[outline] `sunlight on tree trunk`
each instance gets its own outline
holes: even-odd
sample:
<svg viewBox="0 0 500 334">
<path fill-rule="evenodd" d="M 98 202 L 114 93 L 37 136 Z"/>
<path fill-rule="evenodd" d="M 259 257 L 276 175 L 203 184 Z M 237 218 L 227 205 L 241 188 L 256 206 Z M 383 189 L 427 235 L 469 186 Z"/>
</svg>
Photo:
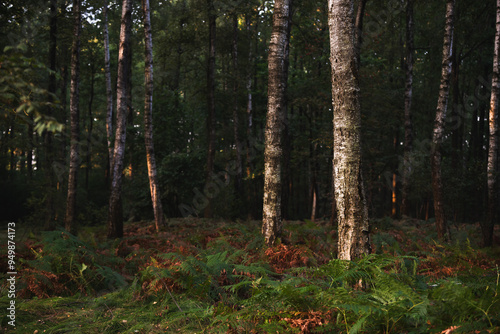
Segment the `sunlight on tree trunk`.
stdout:
<svg viewBox="0 0 500 334">
<path fill-rule="evenodd" d="M 154 151 L 153 130 L 153 50 L 151 28 L 150 11 L 149 0 L 142 0 L 144 29 L 145 51 L 145 101 L 144 118 L 145 142 L 149 182 L 155 220 L 156 231 L 158 232 L 161 225 L 163 225 L 163 212 L 157 174 L 156 160 Z"/>
<path fill-rule="evenodd" d="M 334 176 L 339 239 L 338 244 L 338 258 L 344 260 L 353 260 L 370 253 L 369 225 L 368 216 L 361 170 L 360 124 L 361 121 L 358 76 L 358 67 L 355 46 L 354 17 L 353 0 L 328 0 L 329 9 L 330 57 L 332 72 L 332 100 L 334 115 Z"/>
<path fill-rule="evenodd" d="M 494 45 L 493 71 L 492 80 L 492 85 L 489 115 L 489 144 L 487 170 L 488 205 L 487 218 L 485 223 L 481 224 L 484 246 L 492 246 L 493 242 L 494 227 L 498 222 L 498 159 L 498 113 L 500 93 L 500 40 L 500 0 L 497 0 L 496 9 L 496 29 Z"/>
</svg>

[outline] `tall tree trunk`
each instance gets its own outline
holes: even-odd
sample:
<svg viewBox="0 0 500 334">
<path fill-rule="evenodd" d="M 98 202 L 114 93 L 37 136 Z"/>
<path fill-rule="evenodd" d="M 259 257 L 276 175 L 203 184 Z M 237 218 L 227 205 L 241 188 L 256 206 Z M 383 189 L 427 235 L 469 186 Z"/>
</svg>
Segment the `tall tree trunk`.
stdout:
<svg viewBox="0 0 500 334">
<path fill-rule="evenodd" d="M 208 146 L 206 178 L 207 185 L 211 181 L 214 172 L 215 150 L 215 129 L 216 125 L 215 114 L 215 68 L 216 46 L 216 11 L 212 0 L 207 0 L 208 10 L 209 40 L 209 48 L 207 74 L 207 85 L 208 93 L 207 97 L 208 107 L 207 128 L 208 138 Z M 209 200 L 208 204 L 205 208 L 204 215 L 205 218 L 211 218 L 213 215 L 211 198 Z"/>
<path fill-rule="evenodd" d="M 446 18 L 445 31 L 443 45 L 441 80 L 434 127 L 431 154 L 432 184 L 434 201 L 435 217 L 438 238 L 446 240 L 450 239 L 449 227 L 447 225 L 444 204 L 442 180 L 441 167 L 441 145 L 443 141 L 450 82 L 452 60 L 454 21 L 454 12 L 455 0 L 447 0 L 446 11 Z"/>
<path fill-rule="evenodd" d="M 238 19 L 237 14 L 234 14 L 233 19 L 233 32 L 232 49 L 233 71 L 233 121 L 234 137 L 236 152 L 236 168 L 235 185 L 236 195 L 238 199 L 242 194 L 242 167 L 241 144 L 239 132 L 239 119 L 238 96 L 239 83 L 238 64 Z"/>
<path fill-rule="evenodd" d="M 103 13 L 103 23 L 104 29 L 103 33 L 104 37 L 104 44 L 105 64 L 104 69 L 105 73 L 106 93 L 106 128 L 108 151 L 108 173 L 107 175 L 109 179 L 110 177 L 113 160 L 113 148 L 112 144 L 113 130 L 113 106 L 112 85 L 111 80 L 110 57 L 109 43 L 108 22 L 108 0 L 104 0 Z"/>
<path fill-rule="evenodd" d="M 413 126 L 411 109 L 413 88 L 413 67 L 414 37 L 413 4 L 413 0 L 407 0 L 406 7 L 406 48 L 405 75 L 404 112 L 404 147 L 403 164 L 402 187 L 402 191 L 401 214 L 405 216 L 409 215 L 410 204 L 408 199 L 410 187 L 410 180 L 412 171 L 411 160 L 411 156 L 413 149 Z"/>
<path fill-rule="evenodd" d="M 126 133 L 128 93 L 128 87 L 129 81 L 127 77 L 128 73 L 130 46 L 129 44 L 131 28 L 131 0 L 123 0 L 122 5 L 122 14 L 120 34 L 117 86 L 117 114 L 114 149 L 111 177 L 111 190 L 108 217 L 108 229 L 107 234 L 108 238 L 121 238 L 123 235 L 123 214 L 121 208 L 121 199 L 122 177 L 125 151 Z"/>
<path fill-rule="evenodd" d="M 153 117 L 152 113 L 153 107 L 153 50 L 151 28 L 150 11 L 149 0 L 142 0 L 144 28 L 145 48 L 145 102 L 144 117 L 145 139 L 145 144 L 147 157 L 148 173 L 155 220 L 156 231 L 158 232 L 161 225 L 163 225 L 163 212 L 159 187 L 158 182 L 156 162 L 154 150 L 153 131 Z"/>
<path fill-rule="evenodd" d="M 45 172 L 47 193 L 46 194 L 46 212 L 45 229 L 52 229 L 56 215 L 55 204 L 55 194 L 56 190 L 55 181 L 55 176 L 52 170 L 52 164 L 54 160 L 53 135 L 51 131 L 45 131 L 43 135 L 45 146 L 45 151 L 44 168 Z M 56 92 L 56 69 L 57 47 L 57 0 L 50 0 L 49 45 L 49 66 L 50 70 L 48 87 L 49 97 L 48 95 L 49 102 L 54 102 L 53 96 Z M 53 116 L 53 108 L 49 107 L 47 111 L 48 116 Z"/>
<path fill-rule="evenodd" d="M 252 87 L 254 68 L 255 63 L 254 62 L 252 48 L 253 50 L 253 39 L 250 16 L 247 13 L 246 20 L 246 29 L 248 36 L 249 42 L 248 63 L 246 75 L 246 84 L 247 102 L 246 107 L 247 129 L 246 162 L 246 176 L 247 180 L 251 180 L 252 172 L 253 169 L 251 151 L 253 149 L 252 145 L 253 125 L 253 98 Z M 249 181 L 248 183 L 252 188 L 246 187 L 247 197 L 247 209 L 248 219 L 252 219 L 253 204 L 252 206 L 253 199 L 253 185 Z"/>
<path fill-rule="evenodd" d="M 498 115 L 500 92 L 500 15 L 500 0 L 497 0 L 496 11 L 496 28 L 494 48 L 492 86 L 489 115 L 489 148 L 488 153 L 487 176 L 488 199 L 487 214 L 486 221 L 481 225 L 482 230 L 484 246 L 492 246 L 493 240 L 494 226 L 498 221 L 498 132 Z"/>
<path fill-rule="evenodd" d="M 87 140 L 86 144 L 87 144 L 86 160 L 85 179 L 85 188 L 88 195 L 90 173 L 92 168 L 92 142 L 93 122 L 92 109 L 94 97 L 95 75 L 95 66 L 91 63 L 90 70 L 91 68 L 90 89 L 90 93 L 88 105 L 88 119 Z"/>
<path fill-rule="evenodd" d="M 291 176 L 290 165 L 291 151 L 292 147 L 288 113 L 288 100 L 285 93 L 285 98 L 282 105 L 283 117 L 283 128 L 281 137 L 282 143 L 282 176 L 281 205 L 282 219 L 288 219 L 290 195 L 291 195 L 289 185 Z M 290 48 L 290 37 L 293 12 L 293 0 L 289 0 L 289 9 L 287 33 L 285 43 L 286 43 L 284 59 L 284 65 L 285 71 L 283 80 L 287 86 L 288 79 Z"/>
<path fill-rule="evenodd" d="M 332 99 L 334 114 L 334 175 L 339 239 L 338 246 L 338 258 L 344 260 L 353 260 L 370 253 L 369 224 L 361 167 L 360 122 L 361 124 L 357 58 L 355 47 L 354 15 L 353 0 L 328 0 L 329 9 L 330 57 L 332 72 Z"/>
<path fill-rule="evenodd" d="M 267 245 L 272 246 L 281 234 L 282 230 L 281 195 L 282 187 L 281 172 L 282 146 L 282 134 L 286 109 L 286 95 L 288 64 L 286 58 L 289 34 L 289 16 L 291 12 L 291 0 L 276 0 L 274 5 L 273 26 L 269 45 L 268 66 L 268 95 L 267 120 L 265 133 L 264 174 L 263 219 L 262 231 Z"/>
<path fill-rule="evenodd" d="M 78 171 L 80 162 L 79 149 L 80 151 L 79 142 L 79 77 L 80 37 L 81 23 L 80 0 L 73 0 L 73 6 L 74 26 L 71 65 L 70 107 L 71 138 L 70 161 L 67 199 L 65 221 L 65 227 L 67 232 L 75 233 L 76 200 L 77 190 Z"/>
</svg>

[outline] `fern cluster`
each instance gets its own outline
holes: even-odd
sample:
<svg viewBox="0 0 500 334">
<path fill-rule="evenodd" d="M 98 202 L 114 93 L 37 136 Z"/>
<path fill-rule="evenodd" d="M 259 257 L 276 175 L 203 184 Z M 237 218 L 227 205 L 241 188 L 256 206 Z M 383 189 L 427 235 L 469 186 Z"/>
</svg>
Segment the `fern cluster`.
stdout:
<svg viewBox="0 0 500 334">
<path fill-rule="evenodd" d="M 53 295 L 71 295 L 77 292 L 92 294 L 112 291 L 125 285 L 125 279 L 114 269 L 124 260 L 115 256 L 99 254 L 97 249 L 92 245 L 83 241 L 66 231 L 44 232 L 41 242 L 43 246 L 39 249 L 31 248 L 34 259 L 21 259 L 23 266 L 20 283 L 21 297 L 47 297 Z"/>
</svg>

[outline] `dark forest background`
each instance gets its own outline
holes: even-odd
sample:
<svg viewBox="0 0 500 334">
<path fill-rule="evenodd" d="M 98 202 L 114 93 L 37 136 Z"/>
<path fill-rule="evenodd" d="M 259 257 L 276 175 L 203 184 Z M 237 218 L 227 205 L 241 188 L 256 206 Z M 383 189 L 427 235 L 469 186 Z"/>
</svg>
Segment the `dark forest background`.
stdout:
<svg viewBox="0 0 500 334">
<path fill-rule="evenodd" d="M 216 1 L 216 130 L 215 179 L 209 184 L 205 179 L 207 148 L 207 99 L 208 9 L 202 0 L 157 1 L 151 3 L 155 82 L 153 111 L 155 147 L 165 217 L 202 216 L 206 199 L 213 196 L 212 207 L 214 216 L 233 219 L 262 218 L 264 132 L 267 98 L 267 53 L 272 21 L 272 1 Z M 21 221 L 49 229 L 63 223 L 69 163 L 69 87 L 72 34 L 71 1 L 57 1 L 56 29 L 51 29 L 54 18 L 46 1 L 9 0 L 0 2 L 0 141 L 0 220 Z M 290 62 L 288 84 L 288 124 L 285 135 L 283 218 L 290 220 L 330 218 L 332 204 L 332 118 L 328 31 L 326 1 L 294 1 L 290 45 Z M 495 27 L 495 1 L 457 0 L 455 28 L 454 62 L 443 152 L 443 178 L 446 208 L 449 219 L 459 223 L 485 220 L 488 120 Z M 367 1 L 365 12 L 360 70 L 363 165 L 370 217 L 400 216 L 401 181 L 404 133 L 405 43 L 405 10 L 401 1 Z M 85 0 L 82 5 L 80 100 L 81 157 L 77 204 L 77 224 L 97 224 L 105 223 L 109 196 L 108 159 L 105 125 L 106 106 L 102 14 L 102 1 Z M 409 216 L 420 219 L 433 218 L 430 162 L 430 147 L 440 76 L 445 7 L 442 1 L 415 1 L 414 83 L 412 108 L 414 127 Z M 125 220 L 153 220 L 153 212 L 148 182 L 143 128 L 144 62 L 141 10 L 138 3 L 133 4 L 131 103 L 128 112 L 128 129 L 125 156 L 126 176 L 122 195 Z M 109 24 L 112 79 L 116 80 L 121 4 L 111 0 L 109 7 Z M 239 116 L 238 129 L 242 145 L 243 185 L 236 192 L 234 168 L 236 158 L 233 110 L 236 97 Z M 238 68 L 235 72 L 232 66 L 235 15 L 237 19 Z M 50 53 L 50 44 L 56 42 L 56 54 Z M 250 94 L 252 103 L 251 115 L 247 109 Z M 239 84 L 235 95 L 233 89 L 235 79 Z M 55 77 L 55 87 L 50 87 L 51 77 Z"/>
</svg>

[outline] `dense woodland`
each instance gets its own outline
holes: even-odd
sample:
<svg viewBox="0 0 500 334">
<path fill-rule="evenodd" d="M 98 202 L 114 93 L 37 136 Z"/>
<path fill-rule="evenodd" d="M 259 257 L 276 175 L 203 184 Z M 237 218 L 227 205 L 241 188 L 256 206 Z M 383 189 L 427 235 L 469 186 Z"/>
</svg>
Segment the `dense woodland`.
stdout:
<svg viewBox="0 0 500 334">
<path fill-rule="evenodd" d="M 19 312 L 26 319 L 24 330 L 127 332 L 207 331 L 232 333 L 291 332 L 401 333 L 499 330 L 498 226 L 498 99 L 500 95 L 500 2 L 465 0 L 310 0 L 141 0 L 4 0 L 0 6 L 0 222 L 16 222 L 19 231 L 21 277 L 19 294 L 26 302 Z M 93 309 L 92 314 L 77 311 L 71 321 L 56 316 L 69 311 L 68 305 Z M 36 304 L 60 295 L 70 304 Z M 137 304 L 160 300 L 161 312 L 148 305 L 137 311 Z M 102 297 L 87 300 L 84 296 L 109 295 L 109 306 Z M 43 324 L 35 321 L 53 313 Z M 277 306 L 261 308 L 270 301 Z"/>
<path fill-rule="evenodd" d="M 262 215 L 264 152 L 264 133 L 267 105 L 267 56 L 272 23 L 273 1 L 214 1 L 210 8 L 205 1 L 153 1 L 151 11 L 154 62 L 154 142 L 161 202 L 165 217 L 204 216 L 259 219 Z M 40 1 L 4 2 L 1 7 L 2 91 L 1 145 L 2 219 L 44 224 L 47 228 L 64 222 L 69 174 L 71 53 L 74 33 L 71 1 L 53 1 L 50 6 Z M 330 217 L 332 212 L 332 114 L 327 1 L 297 1 L 293 4 L 290 26 L 289 69 L 287 91 L 287 122 L 283 137 L 283 219 Z M 456 2 L 453 63 L 442 153 L 442 170 L 445 212 L 448 220 L 458 222 L 478 222 L 486 219 L 487 187 L 486 178 L 489 136 L 488 126 L 495 27 L 495 1 L 463 1 Z M 362 164 L 369 217 L 400 216 L 405 145 L 406 9 L 399 1 L 367 1 L 364 16 L 359 74 L 362 126 Z M 103 2 L 83 1 L 81 11 L 79 102 L 79 156 L 75 224 L 102 224 L 108 213 L 110 179 L 106 127 L 107 110 Z M 428 219 L 434 217 L 430 154 L 441 70 L 445 9 L 441 1 L 414 1 L 413 88 L 411 107 L 413 130 L 407 216 Z M 144 137 L 144 41 L 142 11 L 139 3 L 133 3 L 130 42 L 130 101 L 127 105 L 127 121 L 122 198 L 124 220 L 153 220 Z M 121 3 L 111 1 L 107 11 L 112 99 L 116 110 L 116 99 Z M 209 15 L 216 17 L 213 97 L 207 84 L 210 38 Z M 214 130 L 213 171 L 218 181 L 212 189 L 205 189 L 210 132 Z M 211 120 L 209 99 L 213 99 L 215 111 Z M 205 211 L 209 196 L 210 212 Z"/>
</svg>

